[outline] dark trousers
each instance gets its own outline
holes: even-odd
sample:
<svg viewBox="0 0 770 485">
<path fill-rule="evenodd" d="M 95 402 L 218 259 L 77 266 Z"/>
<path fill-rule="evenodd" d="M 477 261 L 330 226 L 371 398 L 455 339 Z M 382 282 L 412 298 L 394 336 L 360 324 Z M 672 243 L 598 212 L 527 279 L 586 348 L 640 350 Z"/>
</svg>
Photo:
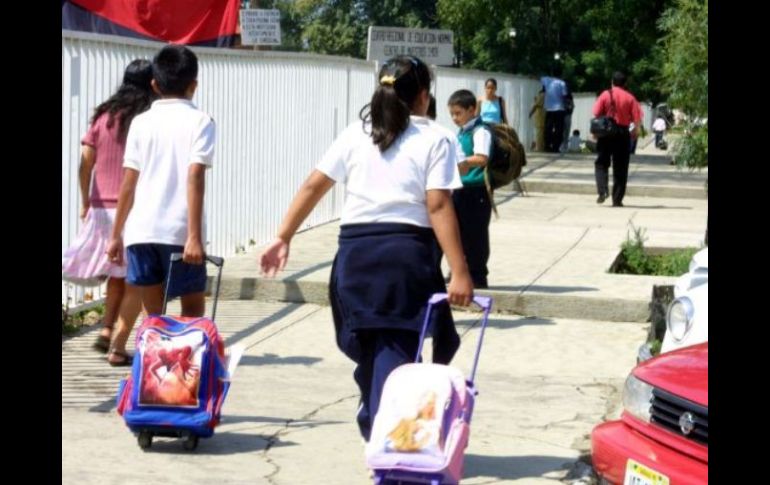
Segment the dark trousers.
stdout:
<svg viewBox="0 0 770 485">
<path fill-rule="evenodd" d="M 629 150 L 630 136 L 627 127 L 619 134 L 605 137 L 599 139 L 597 145 L 598 156 L 595 162 L 595 176 L 598 195 L 609 195 L 608 184 L 609 168 L 611 163 L 613 168 L 613 183 L 612 198 L 613 204 L 621 204 L 624 197 L 626 189 L 630 156 Z"/>
<path fill-rule="evenodd" d="M 416 356 L 419 340 L 419 333 L 409 330 L 375 329 L 355 331 L 361 347 L 361 359 L 354 371 L 354 378 L 361 392 L 361 404 L 357 416 L 357 420 L 361 434 L 365 440 L 369 441 L 374 419 L 378 410 L 384 385 L 387 378 L 394 369 L 403 364 L 414 362 Z"/>
<path fill-rule="evenodd" d="M 659 147 L 660 143 L 663 141 L 663 137 L 664 133 L 661 131 L 656 131 L 655 134 L 655 147 Z"/>
<path fill-rule="evenodd" d="M 558 153 L 563 140 L 564 132 L 564 119 L 566 112 L 562 110 L 562 111 L 546 111 L 545 130 L 545 148 L 547 152 Z"/>
<path fill-rule="evenodd" d="M 491 218 L 491 202 L 485 186 L 472 186 L 453 191 L 453 201 L 458 220 L 462 244 L 466 260 L 475 288 L 484 288 L 488 287 L 487 278 L 488 272 L 487 263 L 490 255 L 489 232 L 489 225 Z"/>
</svg>

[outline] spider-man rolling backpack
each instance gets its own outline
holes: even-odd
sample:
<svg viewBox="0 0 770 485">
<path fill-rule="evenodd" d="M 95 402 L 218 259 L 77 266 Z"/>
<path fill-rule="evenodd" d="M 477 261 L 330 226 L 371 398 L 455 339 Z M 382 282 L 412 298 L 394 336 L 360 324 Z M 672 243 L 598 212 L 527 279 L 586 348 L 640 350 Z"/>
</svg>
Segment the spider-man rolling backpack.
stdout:
<svg viewBox="0 0 770 485">
<path fill-rule="evenodd" d="M 117 400 L 117 410 L 131 431 L 138 436 L 138 444 L 143 449 L 150 448 L 154 436 L 165 436 L 185 438 L 183 445 L 186 450 L 196 449 L 200 437 L 211 437 L 219 421 L 221 408 L 230 384 L 223 344 L 214 321 L 221 277 L 223 258 L 208 256 L 207 260 L 218 266 L 216 293 L 211 319 L 205 317 L 191 318 L 162 315 L 149 315 L 142 323 L 136 334 L 136 347 L 131 374 L 120 383 Z M 181 260 L 181 254 L 172 254 L 172 262 Z M 164 297 L 163 314 L 167 303 Z"/>
</svg>

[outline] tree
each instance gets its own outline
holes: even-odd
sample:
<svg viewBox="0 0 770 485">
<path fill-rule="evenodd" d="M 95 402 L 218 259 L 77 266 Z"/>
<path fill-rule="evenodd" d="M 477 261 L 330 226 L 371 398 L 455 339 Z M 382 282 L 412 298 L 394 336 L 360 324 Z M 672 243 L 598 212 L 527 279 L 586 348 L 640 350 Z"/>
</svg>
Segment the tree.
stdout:
<svg viewBox="0 0 770 485">
<path fill-rule="evenodd" d="M 598 92 L 606 88 L 614 70 L 625 70 L 630 76 L 629 86 L 639 99 L 657 103 L 663 99 L 659 83 L 664 47 L 659 41 L 658 21 L 663 11 L 675 0 L 261 0 L 262 8 L 278 8 L 282 13 L 283 50 L 306 50 L 317 53 L 365 57 L 367 28 L 371 25 L 448 29 L 454 32 L 456 57 L 460 67 L 537 76 L 552 73 L 558 68 L 573 90 Z M 516 29 L 515 37 L 510 36 L 511 29 Z"/>
<path fill-rule="evenodd" d="M 670 104 L 682 110 L 686 116 L 684 135 L 675 147 L 675 160 L 678 165 L 693 168 L 708 166 L 708 3 L 704 0 L 676 0 L 675 5 L 667 10 L 660 19 L 659 25 L 664 34 L 661 42 L 664 54 L 664 61 L 661 78 L 664 92 L 668 93 Z"/>
<path fill-rule="evenodd" d="M 439 28 L 436 12 L 436 0 L 386 0 L 372 1 L 359 1 L 364 15 L 364 20 L 368 25 L 421 28 Z"/>
<path fill-rule="evenodd" d="M 332 2 L 323 2 L 334 6 L 325 5 L 315 11 L 303 31 L 303 39 L 307 44 L 310 51 L 321 54 L 338 55 L 344 55 L 361 58 L 365 57 L 366 49 L 365 44 L 366 30 L 363 24 L 359 21 L 357 13 L 353 7 L 355 2 L 346 0 Z"/>
<path fill-rule="evenodd" d="M 364 57 L 366 48 L 361 39 L 366 37 L 366 28 L 361 20 L 360 2 L 355 0 L 276 0 L 272 1 L 262 1 L 262 8 L 277 8 L 281 13 L 282 45 L 276 50 L 301 51 L 308 51 L 321 54 L 338 55 L 356 57 Z"/>
<path fill-rule="evenodd" d="M 629 87 L 638 99 L 650 101 L 657 104 L 662 98 L 657 79 L 660 69 L 660 50 L 656 45 L 660 35 L 657 29 L 657 21 L 670 0 L 604 0 L 600 1 L 582 0 L 570 0 L 564 9 L 577 17 L 576 21 L 569 20 L 574 26 L 565 32 L 564 41 L 567 45 L 568 54 L 576 59 L 573 75 L 577 90 L 599 91 L 608 87 L 613 71 L 624 70 L 629 76 Z"/>
<path fill-rule="evenodd" d="M 369 25 L 426 28 L 438 28 L 435 10 L 435 1 L 415 0 L 382 0 L 378 1 L 366 0 L 275 0 L 271 5 L 281 11 L 281 23 L 284 40 L 281 50 L 306 50 L 320 54 L 341 55 L 362 58 L 366 57 L 366 42 Z"/>
<path fill-rule="evenodd" d="M 657 21 L 670 0 L 437 0 L 437 10 L 441 26 L 454 30 L 457 41 L 456 50 L 463 66 L 485 70 L 492 70 L 537 76 L 559 70 L 575 91 L 600 91 L 608 86 L 612 73 L 617 70 L 625 70 L 630 76 L 630 88 L 641 99 L 657 103 L 662 97 L 657 79 L 660 71 L 662 49 L 658 45 Z M 516 39 L 508 38 L 510 29 L 516 29 Z"/>
</svg>

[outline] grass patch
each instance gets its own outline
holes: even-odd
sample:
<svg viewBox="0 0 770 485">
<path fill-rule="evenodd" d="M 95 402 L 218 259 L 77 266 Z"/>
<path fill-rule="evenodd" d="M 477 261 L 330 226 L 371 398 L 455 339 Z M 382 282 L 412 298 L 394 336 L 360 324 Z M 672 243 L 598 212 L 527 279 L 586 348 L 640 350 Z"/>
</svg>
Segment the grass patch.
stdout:
<svg viewBox="0 0 770 485">
<path fill-rule="evenodd" d="M 655 339 L 651 342 L 650 346 L 650 350 L 652 355 L 655 356 L 659 355 L 662 345 L 662 341 L 659 339 Z"/>
<path fill-rule="evenodd" d="M 636 228 L 632 226 L 633 238 L 629 234 L 621 246 L 621 255 L 611 269 L 612 272 L 622 274 L 670 276 L 678 276 L 688 272 L 689 264 L 693 256 L 700 248 L 692 247 L 672 250 L 659 254 L 652 254 L 644 248 L 645 232 L 644 228 Z"/>
</svg>

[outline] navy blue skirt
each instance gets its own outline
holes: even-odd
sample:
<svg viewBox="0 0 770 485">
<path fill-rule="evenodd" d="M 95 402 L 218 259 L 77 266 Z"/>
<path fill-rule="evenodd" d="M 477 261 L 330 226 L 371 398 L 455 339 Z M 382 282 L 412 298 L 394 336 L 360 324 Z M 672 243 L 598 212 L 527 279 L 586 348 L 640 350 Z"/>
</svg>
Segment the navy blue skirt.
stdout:
<svg viewBox="0 0 770 485">
<path fill-rule="evenodd" d="M 437 246 L 433 229 L 399 223 L 343 224 L 340 229 L 339 248 L 332 267 L 329 288 L 329 294 L 335 326 L 337 345 L 350 358 L 357 363 L 361 361 L 361 347 L 355 332 L 361 330 L 394 329 L 420 332 L 422 326 L 429 297 L 435 292 L 447 292 L 440 270 L 436 264 Z M 448 305 L 441 305 L 432 313 L 431 330 L 434 339 L 434 362 L 448 364 L 457 349 L 460 341 Z"/>
</svg>

